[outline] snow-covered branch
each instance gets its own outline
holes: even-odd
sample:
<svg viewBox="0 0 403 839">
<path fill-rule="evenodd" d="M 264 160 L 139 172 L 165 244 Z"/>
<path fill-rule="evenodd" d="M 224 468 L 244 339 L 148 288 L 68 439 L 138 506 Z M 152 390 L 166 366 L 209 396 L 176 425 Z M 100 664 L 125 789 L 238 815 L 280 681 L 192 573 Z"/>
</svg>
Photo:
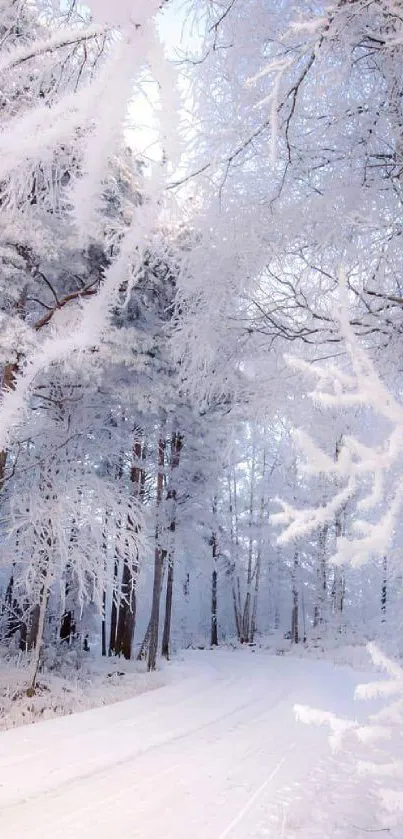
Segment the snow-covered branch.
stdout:
<svg viewBox="0 0 403 839">
<path fill-rule="evenodd" d="M 272 515 L 272 523 L 285 527 L 278 540 L 284 544 L 300 536 L 305 536 L 332 520 L 350 499 L 355 499 L 355 514 L 351 538 L 339 536 L 333 560 L 338 564 L 348 560 L 359 566 L 372 555 L 378 556 L 385 553 L 392 538 L 403 501 L 401 474 L 403 455 L 403 406 L 383 382 L 367 349 L 355 334 L 349 319 L 345 284 L 341 281 L 340 306 L 335 314 L 348 355 L 349 371 L 333 364 L 323 365 L 311 364 L 299 358 L 288 357 L 287 361 L 292 368 L 315 378 L 315 388 L 309 395 L 314 403 L 326 409 L 366 408 L 382 421 L 387 430 L 381 443 L 369 445 L 356 436 L 345 434 L 337 458 L 333 458 L 315 444 L 311 436 L 300 430 L 295 433 L 295 441 L 306 462 L 302 470 L 309 475 L 323 475 L 337 487 L 330 499 L 320 507 L 299 509 L 280 500 L 283 511 Z M 373 520 L 367 519 L 371 513 Z"/>
</svg>

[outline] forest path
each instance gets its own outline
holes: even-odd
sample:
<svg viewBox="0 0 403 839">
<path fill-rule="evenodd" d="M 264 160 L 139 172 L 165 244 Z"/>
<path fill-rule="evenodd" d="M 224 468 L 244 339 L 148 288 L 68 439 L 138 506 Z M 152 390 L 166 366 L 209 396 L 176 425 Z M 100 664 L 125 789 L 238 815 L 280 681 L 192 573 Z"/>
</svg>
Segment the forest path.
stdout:
<svg viewBox="0 0 403 839">
<path fill-rule="evenodd" d="M 346 717 L 364 717 L 369 709 L 353 703 L 354 688 L 364 677 L 350 668 L 334 667 L 330 662 L 271 656 L 247 649 L 192 653 L 171 668 L 172 682 L 163 688 L 114 705 L 5 732 L 0 735 L 0 834 L 3 839 L 110 839 L 116 836 L 129 839 L 242 839 L 325 836 L 322 825 L 318 834 L 303 830 L 304 820 L 316 802 L 322 782 L 329 786 L 329 778 L 335 771 L 325 728 L 297 723 L 292 705 L 299 703 L 329 710 Z M 290 805 L 299 801 L 301 813 L 290 820 Z M 329 836 L 341 836 L 333 826 Z"/>
</svg>

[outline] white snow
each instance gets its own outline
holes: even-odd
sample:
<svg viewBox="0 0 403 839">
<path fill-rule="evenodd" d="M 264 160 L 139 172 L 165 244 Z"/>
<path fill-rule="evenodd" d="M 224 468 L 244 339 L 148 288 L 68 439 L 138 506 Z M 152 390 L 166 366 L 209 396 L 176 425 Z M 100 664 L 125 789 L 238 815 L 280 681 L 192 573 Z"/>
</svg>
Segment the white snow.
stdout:
<svg viewBox="0 0 403 839">
<path fill-rule="evenodd" d="M 375 824 L 376 803 L 366 799 L 362 778 L 355 783 L 348 753 L 336 759 L 330 749 L 325 728 L 304 725 L 295 719 L 294 703 L 325 708 L 339 717 L 365 720 L 375 703 L 354 703 L 354 691 L 364 674 L 323 661 L 302 660 L 243 649 L 187 653 L 183 663 L 175 663 L 163 675 L 170 682 L 160 689 L 111 706 L 4 732 L 0 737 L 0 835 L 6 839 L 112 839 L 113 835 L 131 839 L 251 839 L 262 836 L 277 839 L 352 839 Z"/>
<path fill-rule="evenodd" d="M 1 661 L 0 672 L 0 730 L 38 722 L 121 701 L 161 687 L 165 682 L 164 670 L 151 673 L 146 672 L 146 665 L 142 663 L 106 658 L 86 660 L 86 653 L 80 659 L 66 662 L 61 666 L 40 673 L 37 692 L 33 697 L 28 698 L 26 692 L 32 670 L 28 661 L 17 666 L 15 661 Z"/>
</svg>

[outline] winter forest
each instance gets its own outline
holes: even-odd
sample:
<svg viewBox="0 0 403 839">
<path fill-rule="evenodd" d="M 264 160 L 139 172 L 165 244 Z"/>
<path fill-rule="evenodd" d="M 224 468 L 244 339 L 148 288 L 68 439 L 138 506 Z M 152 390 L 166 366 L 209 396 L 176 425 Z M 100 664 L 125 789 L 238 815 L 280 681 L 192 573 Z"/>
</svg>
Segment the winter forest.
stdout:
<svg viewBox="0 0 403 839">
<path fill-rule="evenodd" d="M 403 351 L 403 7 L 400 0 L 295 0 L 0 0 L 0 376 L 0 672 L 18 671 L 25 703 L 40 693 L 43 674 L 65 672 L 72 681 L 89 660 L 102 660 L 113 673 L 133 660 L 141 673 L 157 671 L 183 650 L 270 646 L 280 656 L 307 648 L 315 651 L 371 643 L 372 657 L 393 679 L 366 693 L 396 694 L 390 719 L 384 709 L 383 726 L 403 721 L 403 673 L 398 662 L 403 653 L 403 395 L 400 380 Z M 345 728 L 323 710 L 331 729 L 336 740 Z M 384 774 L 402 773 L 402 751 L 399 764 L 385 763 Z M 402 794 L 389 795 L 387 806 L 403 809 Z"/>
</svg>

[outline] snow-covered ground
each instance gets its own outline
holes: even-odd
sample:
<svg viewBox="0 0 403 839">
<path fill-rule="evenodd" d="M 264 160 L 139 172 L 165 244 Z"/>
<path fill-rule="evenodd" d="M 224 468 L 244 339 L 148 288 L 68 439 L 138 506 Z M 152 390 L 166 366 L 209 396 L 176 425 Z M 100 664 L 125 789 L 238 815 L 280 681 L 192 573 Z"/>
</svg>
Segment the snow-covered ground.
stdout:
<svg viewBox="0 0 403 839">
<path fill-rule="evenodd" d="M 28 658 L 15 656 L 8 660 L 0 658 L 0 730 L 36 722 L 98 707 L 131 698 L 164 685 L 171 668 L 166 666 L 154 673 L 147 673 L 146 663 L 113 658 L 103 658 L 98 655 L 77 654 L 77 650 L 66 649 L 54 667 L 47 666 L 40 674 L 36 694 L 28 699 L 26 692 L 30 681 L 31 669 Z M 324 643 L 314 641 L 310 644 L 295 646 L 280 635 L 261 639 L 261 649 L 268 653 L 307 658 L 325 658 L 342 665 L 346 664 L 358 669 L 368 670 L 369 658 L 363 639 L 343 639 L 345 643 L 340 644 L 340 638 L 328 637 Z M 179 674 L 178 666 L 176 662 L 173 672 Z"/>
<path fill-rule="evenodd" d="M 75 667 L 73 662 L 68 659 L 56 669 L 40 673 L 37 691 L 33 697 L 28 698 L 26 692 L 30 679 L 30 669 L 24 658 L 18 667 L 14 660 L 7 662 L 3 658 L 0 662 L 0 730 L 31 723 L 104 705 L 108 705 L 160 687 L 165 683 L 164 672 L 147 673 L 145 664 L 121 659 L 99 658 L 88 657 L 79 660 L 79 667 Z"/>
<path fill-rule="evenodd" d="M 295 720 L 294 702 L 324 708 L 344 717 L 365 718 L 375 704 L 353 702 L 354 688 L 364 677 L 349 667 L 336 667 L 328 661 L 302 660 L 246 650 L 189 653 L 164 674 L 170 682 L 160 689 L 117 704 L 4 732 L 0 737 L 0 836 L 5 839 L 107 839 L 118 836 L 130 839 L 320 839 L 355 839 L 376 827 L 377 800 L 371 798 L 366 783 L 356 775 L 353 757 L 348 751 L 332 755 L 325 727 L 307 726 Z M 389 837 L 401 839 L 403 833 L 389 831 Z"/>
</svg>

